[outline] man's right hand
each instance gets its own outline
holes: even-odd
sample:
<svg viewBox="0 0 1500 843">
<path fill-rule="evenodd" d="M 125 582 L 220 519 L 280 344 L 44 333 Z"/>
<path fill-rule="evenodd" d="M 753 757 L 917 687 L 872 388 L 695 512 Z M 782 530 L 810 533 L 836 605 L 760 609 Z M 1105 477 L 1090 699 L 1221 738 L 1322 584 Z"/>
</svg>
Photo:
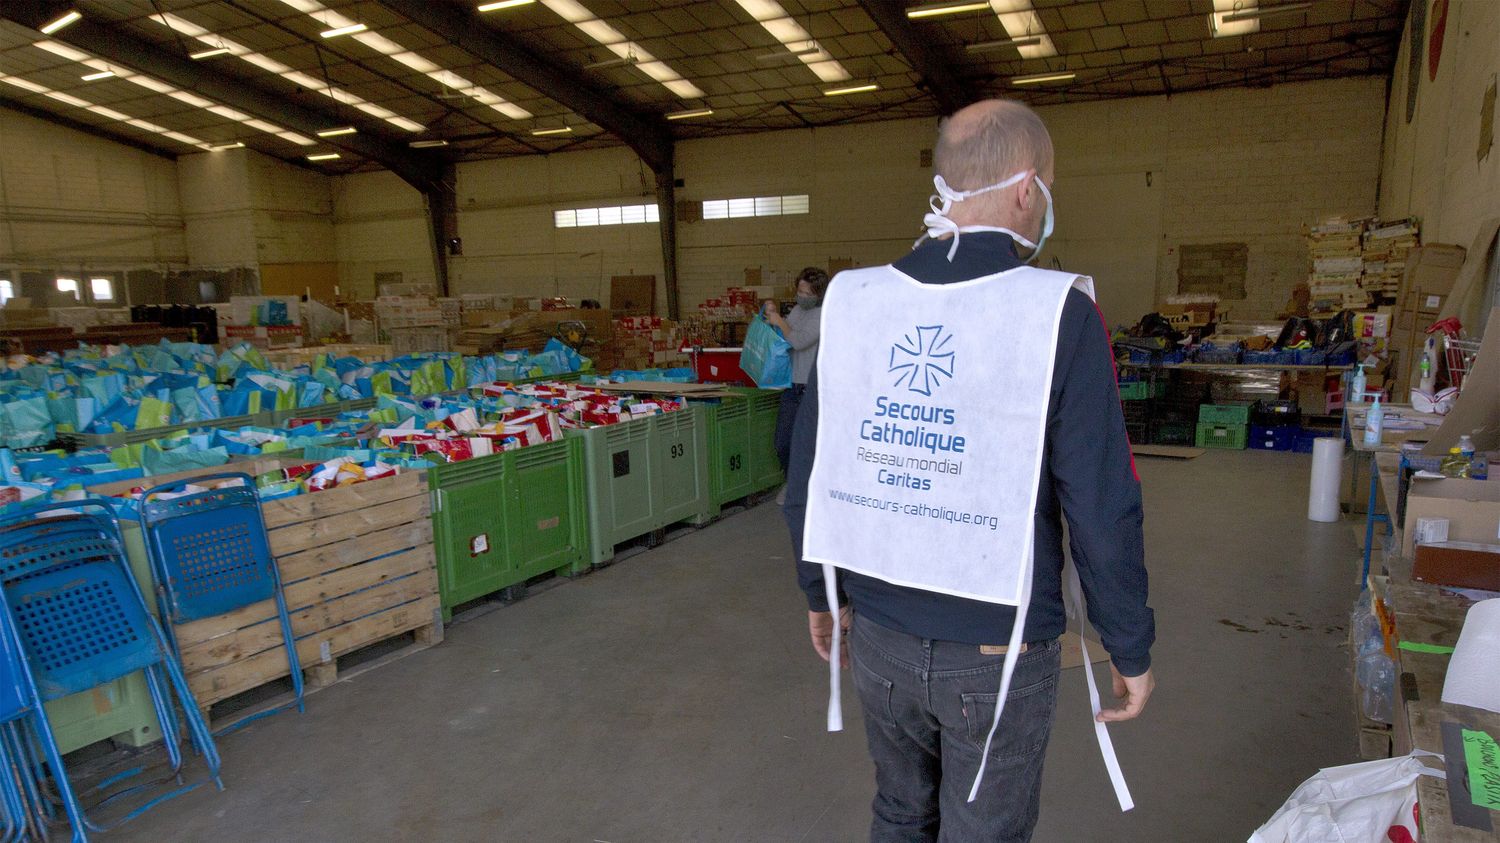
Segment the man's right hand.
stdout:
<svg viewBox="0 0 1500 843">
<path fill-rule="evenodd" d="M 823 612 L 809 611 L 809 629 L 814 649 L 824 661 L 829 661 L 831 653 L 833 626 L 833 616 L 831 612 Z M 840 609 L 840 625 L 842 633 L 840 651 L 840 667 L 849 667 L 848 636 L 852 619 L 852 612 L 850 606 L 845 606 Z"/>
<path fill-rule="evenodd" d="M 1114 694 L 1121 704 L 1119 708 L 1103 709 L 1095 719 L 1105 723 L 1130 720 L 1140 715 L 1155 686 L 1154 676 L 1149 669 L 1139 676 L 1125 677 L 1111 664 Z"/>
</svg>

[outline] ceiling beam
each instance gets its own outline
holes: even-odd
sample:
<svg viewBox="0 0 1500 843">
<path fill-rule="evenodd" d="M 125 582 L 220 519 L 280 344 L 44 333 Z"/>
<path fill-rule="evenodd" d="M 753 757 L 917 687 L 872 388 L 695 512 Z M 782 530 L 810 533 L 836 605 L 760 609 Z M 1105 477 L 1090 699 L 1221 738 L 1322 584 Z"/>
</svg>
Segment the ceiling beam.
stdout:
<svg viewBox="0 0 1500 843">
<path fill-rule="evenodd" d="M 973 101 L 941 54 L 928 43 L 905 16 L 905 4 L 881 0 L 859 0 L 859 5 L 892 43 L 901 55 L 921 77 L 945 114 L 951 114 Z"/>
<path fill-rule="evenodd" d="M 472 6 L 426 0 L 376 0 L 383 6 L 430 31 L 599 126 L 628 145 L 656 172 L 671 171 L 673 138 L 660 116 L 629 108 L 610 97 L 580 72 L 534 52 L 513 38 L 486 25 Z"/>
<path fill-rule="evenodd" d="M 339 123 L 336 115 L 292 103 L 287 93 L 264 88 L 117 29 L 104 26 L 85 18 L 50 36 L 112 63 L 124 65 L 178 87 L 310 136 Z M 425 193 L 442 183 L 442 161 L 435 156 L 420 156 L 403 146 L 371 134 L 362 133 L 329 138 L 323 142 L 377 162 Z M 37 0 L 6 0 L 0 4 L 0 18 L 35 30 L 70 8 L 70 4 Z"/>
<path fill-rule="evenodd" d="M 73 130 L 152 154 L 168 160 L 175 160 L 175 155 L 173 151 L 181 148 L 177 141 L 169 141 L 159 145 L 138 137 L 121 133 L 112 132 L 100 126 L 76 120 L 61 114 L 35 107 L 9 97 L 8 93 L 0 92 L 0 108 L 11 110 Z"/>
</svg>

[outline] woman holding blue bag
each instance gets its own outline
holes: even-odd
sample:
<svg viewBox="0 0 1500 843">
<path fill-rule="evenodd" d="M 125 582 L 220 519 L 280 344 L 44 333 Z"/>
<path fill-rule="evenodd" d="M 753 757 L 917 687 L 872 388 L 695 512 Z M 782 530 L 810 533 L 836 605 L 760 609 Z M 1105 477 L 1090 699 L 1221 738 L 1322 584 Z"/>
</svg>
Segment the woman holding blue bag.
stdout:
<svg viewBox="0 0 1500 843">
<path fill-rule="evenodd" d="M 787 466 L 790 453 L 793 426 L 805 387 L 813 367 L 819 342 L 822 299 L 830 280 L 828 273 L 821 268 L 807 267 L 798 275 L 795 305 L 785 318 L 781 315 L 776 302 L 768 301 L 763 304 L 763 315 L 767 322 L 779 329 L 792 348 L 792 385 L 782 392 L 775 438 L 775 448 L 784 471 Z"/>
</svg>

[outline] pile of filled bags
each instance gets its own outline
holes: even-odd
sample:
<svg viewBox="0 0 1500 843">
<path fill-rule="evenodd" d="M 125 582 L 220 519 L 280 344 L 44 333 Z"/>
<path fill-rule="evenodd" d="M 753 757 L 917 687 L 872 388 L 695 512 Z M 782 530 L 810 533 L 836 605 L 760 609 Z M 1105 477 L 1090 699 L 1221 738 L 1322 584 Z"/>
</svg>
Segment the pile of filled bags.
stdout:
<svg viewBox="0 0 1500 843">
<path fill-rule="evenodd" d="M 353 357 L 318 355 L 310 363 L 289 369 L 274 369 L 256 347 L 244 342 L 220 352 L 205 344 L 165 342 L 150 347 L 92 346 L 37 357 L 13 356 L 0 371 L 0 442 L 11 448 L 35 448 L 55 442 L 59 433 L 102 434 L 216 422 L 277 411 L 293 411 L 388 395 L 423 395 L 464 389 L 468 384 L 562 375 L 590 369 L 590 361 L 554 339 L 540 354 L 518 351 L 468 358 L 452 353 L 426 353 L 370 363 Z"/>
</svg>

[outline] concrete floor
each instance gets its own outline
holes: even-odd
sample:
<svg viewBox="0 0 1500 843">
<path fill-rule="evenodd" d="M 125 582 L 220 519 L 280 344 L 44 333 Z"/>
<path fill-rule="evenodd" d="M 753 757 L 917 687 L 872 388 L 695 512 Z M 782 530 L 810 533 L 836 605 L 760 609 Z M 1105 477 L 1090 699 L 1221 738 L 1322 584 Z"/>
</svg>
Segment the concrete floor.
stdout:
<svg viewBox="0 0 1500 843">
<path fill-rule="evenodd" d="M 805 605 L 795 586 L 785 531 L 775 505 L 762 505 L 605 570 L 449 627 L 446 643 L 315 694 L 304 715 L 281 714 L 221 740 L 227 791 L 195 790 L 104 837 L 116 841 L 568 841 L 618 843 L 669 841 L 856 841 L 865 837 L 873 780 L 854 699 L 845 695 L 850 731 L 830 736 L 822 728 L 827 676 L 806 640 Z M 1160 637 L 1154 653 L 1159 685 L 1143 719 L 1111 729 L 1138 808 L 1120 815 L 1094 744 L 1081 672 L 1065 671 L 1046 773 L 1039 841 L 1242 841 L 1317 767 L 1356 761 L 1344 635 L 1345 616 L 1356 594 L 1355 550 L 1349 525 L 1317 525 L 1304 519 L 1308 457 L 1287 454 L 1212 452 L 1195 461 L 1144 460 L 1148 559 Z"/>
</svg>

